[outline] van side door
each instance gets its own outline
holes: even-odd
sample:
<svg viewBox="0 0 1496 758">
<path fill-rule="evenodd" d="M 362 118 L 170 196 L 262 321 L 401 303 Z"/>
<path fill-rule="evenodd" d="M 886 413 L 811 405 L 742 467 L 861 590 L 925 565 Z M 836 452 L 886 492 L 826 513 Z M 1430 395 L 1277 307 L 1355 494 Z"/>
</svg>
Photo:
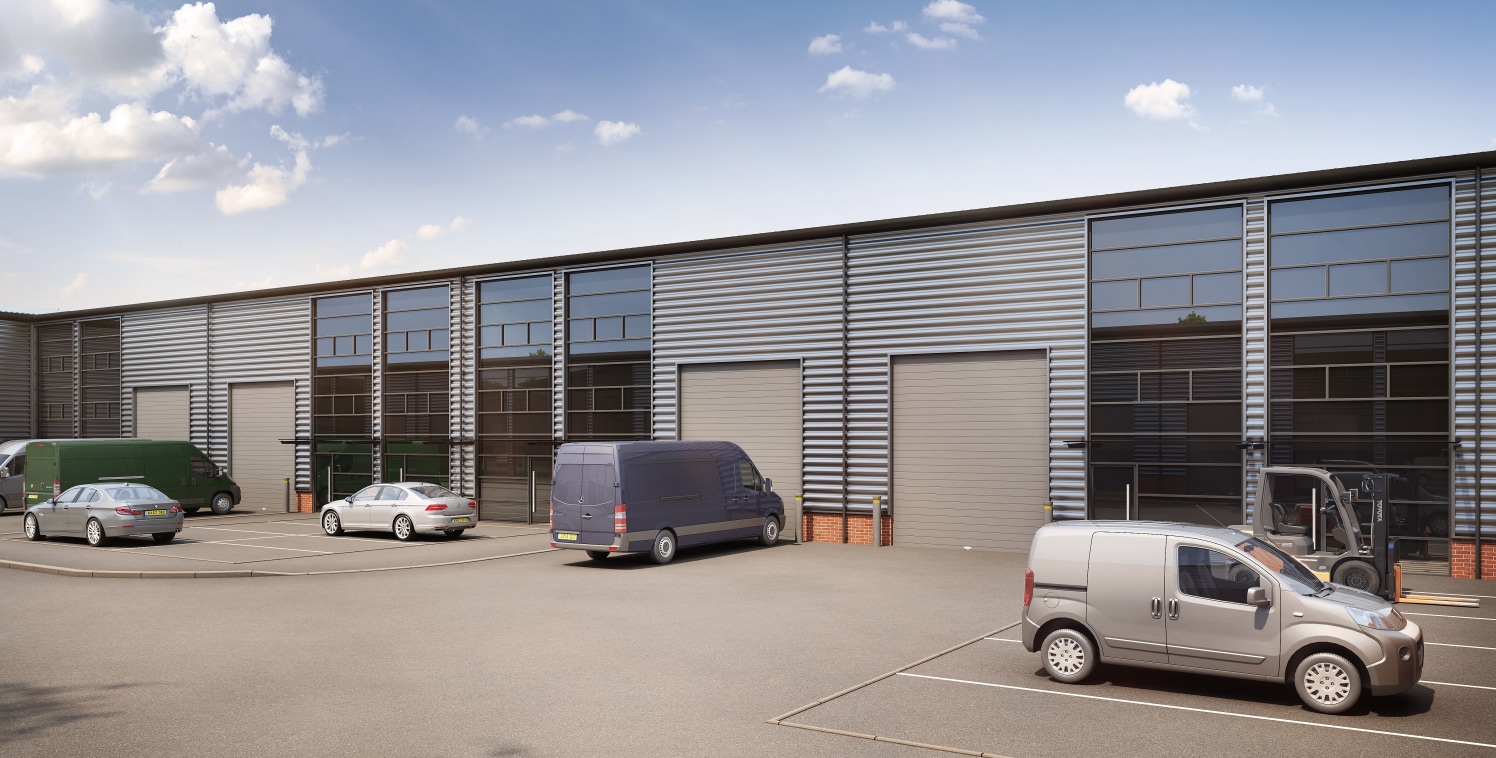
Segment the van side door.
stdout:
<svg viewBox="0 0 1496 758">
<path fill-rule="evenodd" d="M 763 517 L 765 506 L 763 502 L 766 487 L 763 479 L 752 462 L 746 459 L 738 459 L 735 465 L 737 476 L 737 486 L 728 497 L 726 518 L 730 521 L 754 520 L 754 528 Z"/>
<path fill-rule="evenodd" d="M 1167 635 L 1170 664 L 1265 676 L 1276 676 L 1280 654 L 1280 632 L 1279 589 L 1275 581 L 1261 575 L 1248 560 L 1212 543 L 1180 537 L 1171 537 L 1168 556 Z M 1249 588 L 1264 587 L 1270 606 L 1254 606 L 1246 603 Z"/>
<path fill-rule="evenodd" d="M 1098 532 L 1093 535 L 1087 577 L 1087 622 L 1101 644 L 1101 657 L 1163 664 L 1168 661 L 1163 604 L 1165 592 L 1165 566 L 1168 541 L 1166 536 L 1128 532 Z"/>
</svg>

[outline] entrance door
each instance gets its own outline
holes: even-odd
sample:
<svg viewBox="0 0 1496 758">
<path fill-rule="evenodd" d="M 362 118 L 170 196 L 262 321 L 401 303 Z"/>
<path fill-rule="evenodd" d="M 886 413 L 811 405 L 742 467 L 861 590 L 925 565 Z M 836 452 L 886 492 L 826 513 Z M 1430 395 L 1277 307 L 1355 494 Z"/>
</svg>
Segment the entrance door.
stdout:
<svg viewBox="0 0 1496 758">
<path fill-rule="evenodd" d="M 1280 651 L 1280 615 L 1277 605 L 1277 585 L 1264 578 L 1245 561 L 1229 554 L 1215 546 L 1175 537 L 1169 540 L 1168 573 L 1167 642 L 1170 663 L 1224 671 L 1263 675 L 1276 675 Z M 1270 605 L 1263 607 L 1246 605 L 1247 589 L 1260 586 L 1267 590 Z"/>
<path fill-rule="evenodd" d="M 1093 465 L 1091 469 L 1090 494 L 1090 519 L 1130 520 L 1138 518 L 1136 503 L 1137 482 L 1136 467 L 1131 465 Z"/>
<path fill-rule="evenodd" d="M 1104 656 L 1140 661 L 1164 663 L 1168 661 L 1166 631 L 1163 609 L 1165 593 L 1165 556 L 1167 537 L 1159 535 L 1099 532 L 1093 536 L 1087 591 L 1089 601 L 1087 621 L 1099 636 Z"/>
</svg>

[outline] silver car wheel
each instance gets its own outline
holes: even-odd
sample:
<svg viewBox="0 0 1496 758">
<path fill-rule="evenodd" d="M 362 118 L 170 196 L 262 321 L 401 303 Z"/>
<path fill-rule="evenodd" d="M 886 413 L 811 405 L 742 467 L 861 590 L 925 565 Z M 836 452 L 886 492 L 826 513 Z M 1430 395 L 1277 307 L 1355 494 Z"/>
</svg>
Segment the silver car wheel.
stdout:
<svg viewBox="0 0 1496 758">
<path fill-rule="evenodd" d="M 92 546 L 100 546 L 104 541 L 105 537 L 102 525 L 97 519 L 90 519 L 86 527 L 86 538 L 88 543 Z"/>
<path fill-rule="evenodd" d="M 1316 702 L 1325 706 L 1336 706 L 1351 696 L 1351 684 L 1350 675 L 1341 667 L 1331 662 L 1318 662 L 1309 668 L 1305 674 L 1303 683 L 1304 691 Z"/>
<path fill-rule="evenodd" d="M 37 540 L 41 537 L 40 533 L 38 520 L 34 514 L 26 514 L 23 523 L 24 534 L 28 540 Z"/>
<path fill-rule="evenodd" d="M 1078 672 L 1085 664 L 1086 658 L 1084 650 L 1077 641 L 1068 637 L 1061 637 L 1052 641 L 1046 652 L 1048 661 L 1053 669 L 1066 676 L 1071 676 Z"/>
<path fill-rule="evenodd" d="M 323 514 L 322 525 L 325 533 L 330 536 L 338 536 L 342 531 L 340 521 L 336 512 L 330 509 Z"/>
<path fill-rule="evenodd" d="M 404 515 L 399 515 L 395 520 L 393 527 L 394 533 L 397 539 L 404 541 L 409 540 L 412 536 L 414 532 L 414 528 L 410 518 Z"/>
</svg>

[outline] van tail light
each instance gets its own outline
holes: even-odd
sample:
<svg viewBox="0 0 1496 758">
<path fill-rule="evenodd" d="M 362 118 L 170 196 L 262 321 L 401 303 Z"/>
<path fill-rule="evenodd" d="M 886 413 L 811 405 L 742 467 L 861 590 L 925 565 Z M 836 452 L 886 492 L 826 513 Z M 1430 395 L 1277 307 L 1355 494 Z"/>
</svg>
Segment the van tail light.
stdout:
<svg viewBox="0 0 1496 758">
<path fill-rule="evenodd" d="M 1023 606 L 1026 608 L 1030 606 L 1032 600 L 1034 585 L 1034 574 L 1031 568 L 1025 568 L 1025 582 L 1023 598 Z"/>
<path fill-rule="evenodd" d="M 626 505 L 619 504 L 614 507 L 614 533 L 620 535 L 627 533 L 627 526 Z"/>
<path fill-rule="evenodd" d="M 138 516 L 143 514 L 142 510 L 133 508 L 126 506 L 119 506 L 114 509 L 117 514 L 124 515 L 134 515 Z"/>
<path fill-rule="evenodd" d="M 548 512 L 548 530 L 554 531 L 554 505 L 555 504 L 551 503 Z"/>
<path fill-rule="evenodd" d="M 426 506 L 425 511 L 441 511 L 446 509 L 447 505 L 443 503 L 434 503 Z"/>
</svg>

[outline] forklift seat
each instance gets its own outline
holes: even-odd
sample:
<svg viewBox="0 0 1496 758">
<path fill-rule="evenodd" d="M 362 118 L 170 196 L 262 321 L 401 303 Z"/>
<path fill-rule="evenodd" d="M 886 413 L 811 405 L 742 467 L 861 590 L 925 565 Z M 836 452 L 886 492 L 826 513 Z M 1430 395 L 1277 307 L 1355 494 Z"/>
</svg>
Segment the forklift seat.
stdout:
<svg viewBox="0 0 1496 758">
<path fill-rule="evenodd" d="M 1272 528 L 1275 533 L 1286 535 L 1303 535 L 1309 533 L 1309 527 L 1288 523 L 1286 518 L 1284 505 L 1279 502 L 1272 502 L 1270 506 L 1272 513 Z"/>
</svg>

